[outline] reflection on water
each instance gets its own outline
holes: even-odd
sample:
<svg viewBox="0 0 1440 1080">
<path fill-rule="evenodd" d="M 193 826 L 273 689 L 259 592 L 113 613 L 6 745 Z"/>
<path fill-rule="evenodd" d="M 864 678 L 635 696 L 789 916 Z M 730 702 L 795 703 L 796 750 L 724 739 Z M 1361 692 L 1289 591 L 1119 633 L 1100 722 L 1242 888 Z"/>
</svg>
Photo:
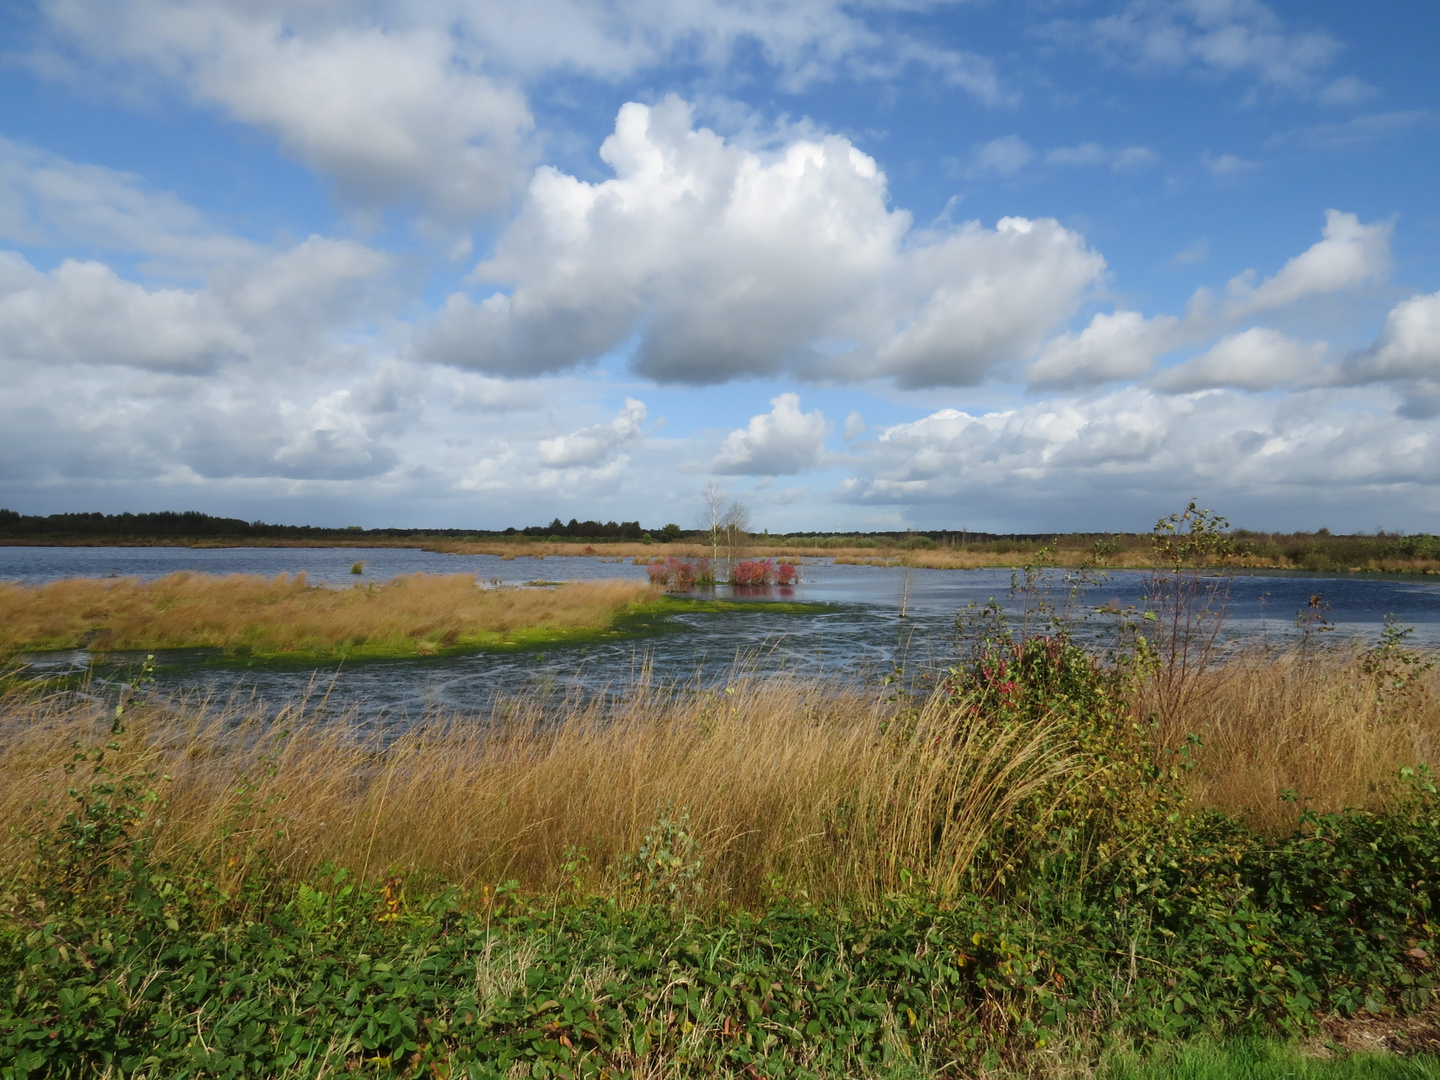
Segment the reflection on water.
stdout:
<svg viewBox="0 0 1440 1080">
<path fill-rule="evenodd" d="M 741 612 L 680 614 L 670 633 L 543 651 L 368 663 L 329 668 L 219 667 L 176 656 L 161 656 L 160 685 L 220 696 L 253 692 L 272 706 L 327 692 L 331 709 L 412 716 L 433 709 L 476 711 L 497 696 L 529 691 L 560 695 L 573 691 L 619 690 L 642 677 L 668 681 L 715 681 L 739 663 L 757 671 L 792 671 L 807 677 L 875 678 L 903 667 L 911 677 L 945 669 L 956 658 L 955 615 L 970 604 L 1010 600 L 1010 570 L 913 570 L 810 562 L 802 568 L 802 580 L 783 599 L 828 605 L 823 612 L 798 614 L 769 611 L 764 601 L 781 590 L 734 590 L 734 598 L 754 602 Z M 71 576 L 157 576 L 178 570 L 212 573 L 306 573 L 314 583 L 352 585 L 351 563 L 364 559 L 366 581 L 415 572 L 474 574 L 483 581 L 646 579 L 644 566 L 584 557 L 503 560 L 497 556 L 452 556 L 407 549 L 0 548 L 0 579 L 36 582 Z M 1418 576 L 1275 573 L 1237 575 L 1232 586 L 1226 633 L 1241 640 L 1282 640 L 1295 633 L 1294 618 L 1316 593 L 1323 595 L 1336 637 L 1377 637 L 1387 615 L 1415 628 L 1414 642 L 1440 646 L 1440 581 Z M 1139 603 L 1145 574 L 1117 570 L 1085 594 L 1075 611 Z M 36 658 L 51 672 L 85 661 L 85 653 Z M 1108 617 L 1091 617 L 1091 634 L 1102 640 L 1114 630 Z M 1051 599 L 1065 603 L 1063 588 Z"/>
</svg>

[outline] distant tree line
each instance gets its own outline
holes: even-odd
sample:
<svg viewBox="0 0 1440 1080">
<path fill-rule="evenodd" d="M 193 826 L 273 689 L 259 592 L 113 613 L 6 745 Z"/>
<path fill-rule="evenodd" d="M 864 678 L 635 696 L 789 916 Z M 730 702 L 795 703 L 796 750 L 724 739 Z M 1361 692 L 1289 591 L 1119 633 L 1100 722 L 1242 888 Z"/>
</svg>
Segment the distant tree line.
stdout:
<svg viewBox="0 0 1440 1080">
<path fill-rule="evenodd" d="M 442 528 L 365 528 L 354 526 L 342 528 L 276 524 L 209 515 L 198 511 L 106 514 L 100 513 L 64 513 L 45 516 L 24 514 L 0 507 L 0 542 L 77 540 L 82 541 L 107 540 L 312 540 L 401 539 L 427 537 L 457 539 L 480 539 L 506 536 L 555 537 L 570 539 L 677 539 L 685 534 L 675 523 L 646 531 L 639 522 L 606 522 L 570 520 L 566 525 L 557 518 L 549 525 L 497 530 Z"/>
<path fill-rule="evenodd" d="M 379 538 L 492 536 L 498 533 L 464 529 L 364 529 L 357 526 L 342 528 L 284 525 L 208 515 L 197 511 L 111 514 L 93 513 L 67 513 L 44 516 L 24 515 L 10 509 L 0 509 L 0 542 L 28 540 L 52 541 L 60 539 L 79 540 L 118 539 L 191 540 L 195 539 L 292 540 Z"/>
<path fill-rule="evenodd" d="M 566 525 L 557 516 L 549 526 L 530 526 L 518 531 L 521 535 L 535 537 L 598 538 L 612 538 L 636 540 L 642 539 L 647 533 L 638 521 L 616 523 L 612 520 L 603 524 L 593 520 L 579 521 L 573 517 Z M 506 534 L 514 535 L 517 530 L 506 529 Z"/>
<path fill-rule="evenodd" d="M 647 531 L 639 521 L 621 522 L 555 518 L 550 524 L 498 530 L 464 529 L 342 528 L 284 525 L 214 516 L 195 511 L 132 514 L 68 513 L 38 516 L 0 508 L 0 544 L 227 541 L 374 541 L 430 538 L 441 539 L 548 538 L 602 541 L 672 541 L 686 538 L 710 544 L 714 538 L 710 527 L 686 530 L 673 523 Z M 1148 548 L 1150 533 L 999 533 L 953 530 L 847 533 L 817 531 L 747 534 L 765 543 L 810 548 L 899 547 L 924 549 L 938 547 L 1000 552 L 1026 551 L 1048 546 L 1093 549 L 1097 555 Z M 1372 560 L 1440 560 L 1440 536 L 1377 531 L 1373 534 L 1339 535 L 1322 528 L 1314 532 L 1274 533 L 1237 529 L 1231 533 L 1237 554 L 1255 556 L 1314 570 L 1363 565 Z"/>
</svg>

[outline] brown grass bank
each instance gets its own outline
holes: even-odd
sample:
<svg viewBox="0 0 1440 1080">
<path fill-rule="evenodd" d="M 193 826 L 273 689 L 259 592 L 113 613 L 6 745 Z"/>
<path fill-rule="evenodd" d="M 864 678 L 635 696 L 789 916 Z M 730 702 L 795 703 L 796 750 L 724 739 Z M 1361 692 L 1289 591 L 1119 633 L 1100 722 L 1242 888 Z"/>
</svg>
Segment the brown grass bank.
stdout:
<svg viewBox="0 0 1440 1080">
<path fill-rule="evenodd" d="M 162 774 L 156 850 L 161 859 L 192 856 L 237 878 L 258 863 L 299 875 L 331 862 L 374 878 L 402 870 L 434 873 L 469 887 L 516 879 L 528 890 L 555 890 L 581 881 L 587 890 L 625 895 L 638 880 L 705 900 L 760 905 L 775 887 L 823 900 L 877 899 L 912 873 L 937 882 L 956 882 L 989 829 L 1020 801 L 1081 765 L 1043 729 L 1003 732 L 953 709 L 927 708 L 912 726 L 886 728 L 889 707 L 867 696 L 779 678 L 738 681 L 720 692 L 638 692 L 615 713 L 575 704 L 558 720 L 531 702 L 512 703 L 485 717 L 431 722 L 395 739 L 357 738 L 353 726 L 283 715 L 277 723 L 199 706 L 132 707 L 108 766 L 117 772 Z M 65 806 L 71 746 L 103 743 L 110 715 L 102 708 L 10 699 L 0 715 L 0 819 L 10 824 L 0 855 L 0 875 L 26 858 L 25 833 Z"/>
<path fill-rule="evenodd" d="M 1167 720 L 1158 734 L 1161 746 L 1177 750 L 1192 732 L 1202 743 L 1191 750 L 1196 766 L 1186 778 L 1193 804 L 1242 815 L 1262 830 L 1288 832 L 1306 804 L 1319 812 L 1378 805 L 1386 799 L 1386 786 L 1402 768 L 1422 764 L 1440 768 L 1440 672 L 1377 669 L 1373 656 L 1344 646 L 1312 651 L 1255 649 L 1201 672 L 1181 712 Z M 1146 685 L 1137 696 L 1135 711 L 1142 716 L 1158 706 L 1154 688 Z M 1433 654 L 1413 653 L 1422 664 L 1434 659 Z"/>
<path fill-rule="evenodd" d="M 1008 731 L 932 699 L 910 723 L 898 724 L 895 704 L 866 691 L 772 677 L 738 678 L 721 691 L 638 690 L 615 707 L 571 703 L 557 715 L 532 698 L 508 702 L 481 716 L 431 720 L 392 740 L 358 734 L 353 725 L 292 712 L 273 721 L 203 704 L 161 704 L 127 710 L 128 729 L 106 762 L 114 771 L 160 774 L 157 843 L 163 858 L 193 854 L 235 876 L 261 865 L 301 875 L 332 862 L 376 879 L 400 871 L 431 873 L 474 887 L 515 879 L 528 891 L 582 890 L 632 896 L 638 871 L 662 867 L 661 886 L 738 904 L 761 905 L 780 891 L 817 902 L 871 900 L 899 888 L 906 872 L 943 888 L 958 881 L 980 841 L 1024 799 L 1083 779 L 1093 763 L 1078 757 L 1044 724 Z M 1400 767 L 1438 762 L 1440 715 L 1433 670 L 1401 694 L 1381 692 L 1358 654 L 1252 654 L 1205 675 L 1202 691 L 1158 732 L 1162 760 L 1198 735 L 1194 770 L 1184 775 L 1192 806 L 1240 814 L 1267 831 L 1288 832 L 1300 805 L 1280 798 L 1290 788 L 1318 811 L 1384 804 Z M 66 807 L 73 744 L 100 745 L 112 716 L 103 704 L 0 698 L 0 867 L 9 871 L 27 856 L 25 832 Z M 1138 717 L 1151 705 L 1143 687 L 1133 703 Z"/>
<path fill-rule="evenodd" d="M 415 656 L 450 650 L 556 640 L 607 631 L 619 617 L 658 595 L 646 585 L 626 582 L 572 584 L 543 589 L 481 589 L 472 575 L 407 575 L 382 585 L 368 584 L 336 589 L 309 585 L 303 574 L 270 579 L 246 575 L 214 576 L 178 572 L 148 583 L 135 579 L 71 579 L 35 586 L 0 583 L 0 657 L 20 651 L 73 648 L 145 650 L 208 647 L 243 655 Z"/>
</svg>

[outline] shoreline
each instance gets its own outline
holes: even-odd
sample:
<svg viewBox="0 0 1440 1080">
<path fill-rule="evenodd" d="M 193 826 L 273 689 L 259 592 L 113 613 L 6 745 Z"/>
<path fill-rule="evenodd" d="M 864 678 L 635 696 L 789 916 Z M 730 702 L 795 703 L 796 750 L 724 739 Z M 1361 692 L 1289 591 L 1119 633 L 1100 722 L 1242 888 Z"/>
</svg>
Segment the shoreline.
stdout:
<svg viewBox="0 0 1440 1080">
<path fill-rule="evenodd" d="M 283 540 L 196 538 L 79 538 L 48 541 L 0 539 L 0 548 L 174 548 L 190 550 L 233 549 L 408 549 L 448 555 L 493 555 L 503 559 L 567 557 L 628 560 L 637 565 L 670 557 L 693 559 L 709 556 L 710 546 L 695 542 L 653 543 L 601 539 L 569 541 L 492 539 L 471 541 L 413 538 Z M 1008 569 L 1022 566 L 1038 554 L 1039 548 L 993 552 L 956 548 L 924 548 L 780 544 L 751 540 L 733 558 L 829 559 L 840 565 L 866 565 L 916 569 Z M 1391 574 L 1427 576 L 1440 574 L 1440 559 L 1372 559 L 1363 564 L 1308 566 L 1244 554 L 1226 564 L 1231 570 L 1350 575 Z M 1058 569 L 1149 570 L 1155 566 L 1145 551 L 1124 552 L 1117 558 L 1097 560 L 1093 550 L 1061 547 L 1053 553 L 1053 563 Z"/>
</svg>

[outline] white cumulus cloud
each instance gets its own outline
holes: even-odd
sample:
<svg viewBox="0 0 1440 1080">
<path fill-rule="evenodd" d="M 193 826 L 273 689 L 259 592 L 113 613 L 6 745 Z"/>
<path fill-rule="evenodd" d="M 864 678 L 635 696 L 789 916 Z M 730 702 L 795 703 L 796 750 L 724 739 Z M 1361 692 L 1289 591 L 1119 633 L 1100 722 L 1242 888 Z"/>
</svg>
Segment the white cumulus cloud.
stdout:
<svg viewBox="0 0 1440 1080">
<path fill-rule="evenodd" d="M 1164 511 L 1198 495 L 1225 507 L 1263 515 L 1325 504 L 1353 510 L 1357 502 L 1416 510 L 1429 504 L 1427 490 L 1440 480 L 1440 433 L 1433 424 L 1392 415 L 1382 393 L 1356 397 L 1354 391 L 1317 390 L 1300 399 L 1266 397 L 1227 389 L 1172 396 L 1140 385 L 1093 396 L 1065 396 L 981 414 L 950 408 L 884 430 L 870 452 L 856 460 L 854 476 L 840 485 L 835 495 L 848 502 L 883 505 L 943 504 L 964 515 L 971 506 L 991 507 L 1000 498 L 1008 517 L 1048 522 L 1060 514 L 1113 522 L 1117 508 L 1141 505 Z"/>
<path fill-rule="evenodd" d="M 1410 298 L 1396 305 L 1388 314 L 1378 340 L 1372 347 L 1357 354 L 1348 364 L 1349 375 L 1359 381 L 1440 378 L 1440 292 Z"/>
<path fill-rule="evenodd" d="M 1178 393 L 1218 387 L 1232 387 L 1254 391 L 1264 391 L 1317 373 L 1327 350 L 1325 342 L 1301 343 L 1273 329 L 1257 327 L 1223 338 L 1202 355 L 1162 372 L 1154 382 L 1157 387 L 1167 392 Z"/>
<path fill-rule="evenodd" d="M 646 417 L 646 406 L 637 399 L 627 398 L 623 406 L 610 422 L 589 427 L 573 433 L 542 440 L 538 444 L 540 460 L 546 468 L 557 469 L 597 466 L 613 458 L 622 448 L 639 440 L 643 436 L 642 426 Z"/>
<path fill-rule="evenodd" d="M 823 462 L 828 424 L 819 409 L 808 414 L 801 411 L 799 396 L 793 393 L 784 393 L 771 400 L 772 412 L 752 417 L 746 427 L 728 434 L 713 465 L 715 473 L 768 476 L 797 474 L 819 466 Z"/>
<path fill-rule="evenodd" d="M 16 252 L 0 252 L 0 361 L 24 361 L 51 364 L 109 364 L 181 372 L 204 372 L 225 360 L 287 353 L 294 360 L 352 318 L 372 279 L 388 264 L 386 257 L 356 242 L 311 237 L 293 248 L 216 271 L 207 286 L 195 289 L 151 287 L 120 277 L 105 263 L 67 259 L 51 272 L 40 272 Z"/>
<path fill-rule="evenodd" d="M 1047 342 L 1037 357 L 1026 369 L 1026 378 L 1031 385 L 1080 386 L 1141 377 L 1150 373 L 1157 357 L 1177 347 L 1181 340 L 1180 320 L 1172 316 L 1162 315 L 1149 320 L 1135 311 L 1118 311 L 1112 314 L 1097 313 L 1083 332 L 1063 334 Z"/>
<path fill-rule="evenodd" d="M 17 253 L 0 253 L 0 358 L 48 363 L 114 364 L 192 372 L 210 369 L 221 359 L 248 351 L 252 341 L 214 296 L 181 289 L 149 289 L 118 277 L 109 267 L 99 263 L 67 260 L 48 274 L 36 270 Z"/>
<path fill-rule="evenodd" d="M 108 65 L 122 59 L 140 66 L 149 76 L 178 82 L 197 102 L 218 107 L 239 122 L 271 132 L 285 150 L 332 181 L 345 201 L 368 208 L 399 200 L 416 200 L 435 216 L 462 219 L 505 207 L 528 158 L 527 140 L 533 124 L 524 94 L 488 76 L 442 18 L 429 25 L 396 25 L 361 17 L 327 19 L 327 6 L 138 0 L 105 5 L 84 0 L 52 0 L 45 9 L 51 25 Z"/>
<path fill-rule="evenodd" d="M 702 384 L 788 371 L 816 379 L 890 378 L 903 387 L 974 384 L 998 365 L 1026 360 L 1101 277 L 1106 263 L 1078 235 L 1050 219 L 1005 218 L 992 230 L 975 223 L 938 230 L 916 230 L 907 212 L 889 209 L 886 178 L 871 158 L 840 136 L 796 140 L 767 156 L 728 142 L 708 129 L 694 127 L 690 105 L 672 96 L 656 107 L 627 103 L 600 152 L 616 177 L 592 184 L 547 167 L 538 170 L 519 218 L 497 244 L 495 256 L 476 270 L 476 278 L 509 287 L 481 300 L 454 293 L 419 343 L 420 356 L 511 377 L 572 368 L 634 340 L 633 369 L 657 381 Z"/>
<path fill-rule="evenodd" d="M 1363 225 L 1356 215 L 1332 209 L 1327 211 L 1322 240 L 1289 261 L 1274 276 L 1255 286 L 1253 271 L 1240 276 L 1229 283 L 1225 314 L 1232 319 L 1286 306 L 1309 296 L 1332 293 L 1385 277 L 1391 268 L 1390 241 L 1393 230 L 1393 220 Z"/>
</svg>

